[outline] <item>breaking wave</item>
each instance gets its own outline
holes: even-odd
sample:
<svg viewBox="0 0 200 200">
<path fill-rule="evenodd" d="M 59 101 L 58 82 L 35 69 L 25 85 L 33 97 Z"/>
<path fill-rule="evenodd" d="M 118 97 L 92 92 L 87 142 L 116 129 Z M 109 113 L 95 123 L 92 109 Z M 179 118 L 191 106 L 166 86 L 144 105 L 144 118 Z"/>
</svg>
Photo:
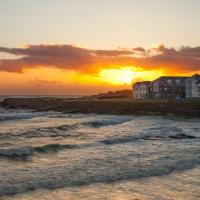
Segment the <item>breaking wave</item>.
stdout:
<svg viewBox="0 0 200 200">
<path fill-rule="evenodd" d="M 30 156 L 34 154 L 35 153 L 45 153 L 56 152 L 60 150 L 68 149 L 72 149 L 81 148 L 77 145 L 65 144 L 61 144 L 55 143 L 57 144 L 49 144 L 41 146 L 31 147 L 33 146 L 20 147 L 12 148 L 0 149 L 0 157 L 4 157 L 12 159 L 19 158 L 21 157 L 22 158 Z"/>
<path fill-rule="evenodd" d="M 45 137 L 58 137 L 62 136 L 63 137 L 78 137 L 82 135 L 81 133 L 73 132 L 73 130 L 79 129 L 85 127 L 95 128 L 99 128 L 105 126 L 116 125 L 124 123 L 128 121 L 132 120 L 132 118 L 124 118 L 126 119 L 116 120 L 109 119 L 107 120 L 97 120 L 86 122 L 70 124 L 61 125 L 61 126 L 50 127 L 46 127 L 31 129 L 30 130 L 18 133 L 11 132 L 9 133 L 4 133 L 0 134 L 0 139 L 4 139 L 20 137 L 30 138 Z"/>
<path fill-rule="evenodd" d="M 14 157 L 12 158 L 17 157 L 23 157 L 31 155 L 33 152 L 33 148 L 28 146 L 26 147 L 13 148 L 7 149 L 0 149 L 0 156 L 3 157 L 11 158 Z"/>
<path fill-rule="evenodd" d="M 38 112 L 18 112 L 20 111 L 16 112 L 7 112 L 0 110 L 1 111 L 0 116 L 0 121 L 16 120 L 31 119 L 35 117 L 38 117 L 46 115 L 44 114 L 46 113 Z"/>
<path fill-rule="evenodd" d="M 18 137 L 31 138 L 49 137 L 57 137 L 61 136 L 64 137 L 68 137 L 73 135 L 73 137 L 75 137 L 77 136 L 73 133 L 69 132 L 70 130 L 74 130 L 78 128 L 79 128 L 79 124 L 74 124 L 70 125 L 63 125 L 55 127 L 47 127 L 41 128 L 31 129 L 27 131 L 21 132 L 17 133 L 19 132 L 13 133 L 15 132 L 5 133 L 0 134 L 0 139 L 10 139 Z"/>
<path fill-rule="evenodd" d="M 181 139 L 199 139 L 199 137 L 196 137 L 192 135 L 182 134 L 184 133 L 177 133 L 179 134 L 165 135 L 166 136 L 160 135 L 149 135 L 131 136 L 127 136 L 116 138 L 101 140 L 100 143 L 102 143 L 106 145 L 111 145 L 127 143 L 136 141 L 141 140 L 156 140 L 165 141 Z"/>
<path fill-rule="evenodd" d="M 172 158 L 164 160 L 162 157 L 150 162 L 134 166 L 135 165 L 128 165 L 125 159 L 120 165 L 116 167 L 111 164 L 108 160 L 97 160 L 90 166 L 91 160 L 87 160 L 83 163 L 80 163 L 81 165 L 74 166 L 73 168 L 69 168 L 68 165 L 60 166 L 55 166 L 46 168 L 36 169 L 31 169 L 27 171 L 21 172 L 20 175 L 18 171 L 18 179 L 11 179 L 12 175 L 7 175 L 7 180 L 1 183 L 0 184 L 0 195 L 4 195 L 13 194 L 24 192 L 30 190 L 42 188 L 51 189 L 61 188 L 63 187 L 82 186 L 89 185 L 95 183 L 110 183 L 125 180 L 132 180 L 144 178 L 148 178 L 154 176 L 164 176 L 176 171 L 182 171 L 186 170 L 191 169 L 200 164 L 200 161 L 199 150 L 194 158 L 182 159 L 176 160 Z"/>
<path fill-rule="evenodd" d="M 94 128 L 98 128 L 104 126 L 116 125 L 125 123 L 126 122 L 130 121 L 134 118 L 132 117 L 124 117 L 121 119 L 111 119 L 99 120 L 93 121 L 82 123 L 82 125 L 87 126 Z"/>
<path fill-rule="evenodd" d="M 164 176 L 174 172 L 179 172 L 184 175 L 182 171 L 194 168 L 200 166 L 200 137 L 199 132 L 200 128 L 199 121 L 171 120 L 159 117 L 149 117 L 98 115 L 71 115 L 59 113 L 46 113 L 44 117 L 32 120 L 0 122 L 0 162 L 2 163 L 0 167 L 0 199 L 7 199 L 3 195 L 15 194 L 37 189 L 50 189 L 66 187 L 87 186 L 91 184 L 102 183 L 114 183 L 119 181 L 136 180 L 144 179 L 154 176 Z M 0 111 L 0 116 L 14 116 L 14 112 L 4 113 Z M 16 116 L 25 117 L 28 112 L 23 115 L 19 111 Z M 30 112 L 30 115 L 36 116 L 43 113 L 38 113 Z M 164 177 L 167 181 L 169 177 Z"/>
<path fill-rule="evenodd" d="M 59 150 L 68 149 L 74 149 L 81 148 L 77 145 L 67 144 L 60 144 L 56 143 L 58 144 L 49 144 L 42 146 L 34 147 L 34 151 L 40 153 L 44 153 L 53 152 L 51 151 L 55 152 Z"/>
</svg>

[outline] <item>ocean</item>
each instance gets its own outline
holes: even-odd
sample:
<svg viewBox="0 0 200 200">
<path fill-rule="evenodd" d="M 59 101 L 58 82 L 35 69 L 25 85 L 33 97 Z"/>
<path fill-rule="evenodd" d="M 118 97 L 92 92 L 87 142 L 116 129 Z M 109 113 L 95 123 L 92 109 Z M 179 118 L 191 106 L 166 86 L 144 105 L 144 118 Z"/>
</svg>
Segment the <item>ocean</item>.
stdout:
<svg viewBox="0 0 200 200">
<path fill-rule="evenodd" d="M 0 107 L 0 199 L 17 200 L 42 200 L 46 199 L 51 200 L 105 200 L 109 199 L 120 200 L 200 200 L 200 119 L 194 118 L 184 118 L 153 116 L 123 116 L 88 114 L 70 114 L 58 112 L 37 112 L 30 110 L 7 110 Z M 179 139 L 172 137 L 177 134 L 186 134 L 194 137 Z"/>
</svg>

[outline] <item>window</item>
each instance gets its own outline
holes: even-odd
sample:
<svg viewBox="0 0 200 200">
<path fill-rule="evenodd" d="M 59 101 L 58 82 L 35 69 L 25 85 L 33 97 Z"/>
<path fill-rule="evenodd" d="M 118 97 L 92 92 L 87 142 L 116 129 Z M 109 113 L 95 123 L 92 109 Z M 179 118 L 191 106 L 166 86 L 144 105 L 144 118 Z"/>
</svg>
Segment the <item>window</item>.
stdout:
<svg viewBox="0 0 200 200">
<path fill-rule="evenodd" d="M 200 92 L 200 86 L 197 86 L 197 92 Z"/>
<path fill-rule="evenodd" d="M 172 84 L 173 83 L 171 79 L 168 79 L 167 82 L 167 84 Z"/>
<path fill-rule="evenodd" d="M 180 85 L 181 83 L 180 79 L 176 79 L 178 80 L 175 80 L 175 84 Z"/>
<path fill-rule="evenodd" d="M 168 87 L 164 87 L 164 90 L 167 91 L 168 89 Z"/>
</svg>

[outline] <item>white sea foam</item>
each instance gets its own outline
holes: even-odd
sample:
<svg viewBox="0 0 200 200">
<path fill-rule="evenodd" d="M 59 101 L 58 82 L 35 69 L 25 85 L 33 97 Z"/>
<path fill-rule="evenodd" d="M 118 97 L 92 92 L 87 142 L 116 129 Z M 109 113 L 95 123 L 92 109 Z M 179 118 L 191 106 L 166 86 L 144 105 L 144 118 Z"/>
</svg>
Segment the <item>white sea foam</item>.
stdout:
<svg viewBox="0 0 200 200">
<path fill-rule="evenodd" d="M 200 164 L 200 123 L 199 119 L 173 119 L 158 117 L 95 115 L 71 115 L 60 113 L 40 113 L 29 111 L 4 111 L 4 115 L 20 116 L 24 118 L 19 120 L 14 120 L 0 121 L 0 193 L 5 200 L 9 194 L 19 194 L 35 189 L 40 189 L 44 194 L 48 194 L 45 189 L 66 188 L 63 190 L 68 191 L 75 186 L 80 191 L 79 196 L 81 199 L 81 188 L 98 187 L 99 184 L 104 186 L 109 185 L 113 186 L 119 183 L 124 184 L 121 188 L 125 187 L 125 182 L 134 183 L 136 188 L 139 180 L 146 182 L 155 177 L 159 177 L 159 181 L 171 181 L 168 177 L 176 173 L 184 177 L 188 170 L 196 169 Z M 200 181 L 195 175 L 192 180 L 188 179 L 187 185 Z M 159 191 L 151 191 L 155 196 L 160 195 Z M 49 191 L 47 199 L 53 198 L 51 191 Z M 169 137 L 179 135 L 186 136 L 181 138 Z M 186 188 L 186 183 L 182 182 L 182 188 Z M 163 185 L 161 189 L 165 190 L 167 186 Z M 26 118 L 25 115 L 32 116 L 31 118 Z M 198 199 L 195 193 L 193 199 Z M 179 195 L 174 190 L 173 194 Z M 12 196 L 11 198 L 17 198 L 17 196 Z M 28 194 L 33 195 L 33 191 Z M 20 158 L 29 158 L 27 159 L 18 159 Z"/>
<path fill-rule="evenodd" d="M 41 112 L 36 112 L 21 110 L 5 110 L 5 109 L 0 107 L 0 121 L 12 120 L 29 119 L 33 118 L 34 117 L 44 116 L 47 113 Z"/>
</svg>

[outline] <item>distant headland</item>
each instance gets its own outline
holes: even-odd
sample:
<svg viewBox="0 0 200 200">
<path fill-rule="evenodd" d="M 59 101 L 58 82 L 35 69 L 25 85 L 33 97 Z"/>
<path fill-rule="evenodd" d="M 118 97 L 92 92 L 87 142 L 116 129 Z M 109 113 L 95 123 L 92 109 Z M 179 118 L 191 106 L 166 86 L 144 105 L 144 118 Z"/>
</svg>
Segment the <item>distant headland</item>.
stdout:
<svg viewBox="0 0 200 200">
<path fill-rule="evenodd" d="M 156 99 L 140 100 L 136 100 L 132 98 L 107 98 L 102 99 L 92 98 L 87 97 L 81 98 L 69 98 L 71 99 L 63 98 L 59 98 L 47 97 L 45 98 L 6 98 L 1 102 L 1 106 L 6 108 L 13 109 L 32 109 L 38 111 L 58 111 L 66 113 L 79 113 L 88 114 L 92 113 L 101 114 L 126 115 L 151 115 L 172 116 L 195 117 L 200 117 L 200 101 L 198 100 L 186 99 L 188 100 L 177 100 Z"/>
</svg>

